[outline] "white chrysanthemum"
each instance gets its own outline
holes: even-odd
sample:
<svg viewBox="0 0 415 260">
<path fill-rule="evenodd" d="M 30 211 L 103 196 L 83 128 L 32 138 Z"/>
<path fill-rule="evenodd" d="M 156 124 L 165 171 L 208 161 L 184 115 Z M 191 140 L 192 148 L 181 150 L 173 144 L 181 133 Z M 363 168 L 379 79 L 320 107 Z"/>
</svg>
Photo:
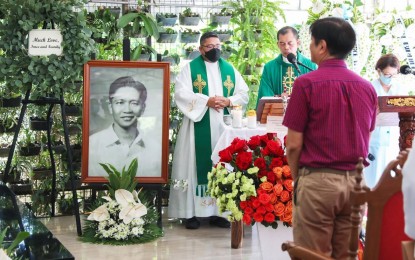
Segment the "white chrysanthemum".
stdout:
<svg viewBox="0 0 415 260">
<path fill-rule="evenodd" d="M 382 36 L 379 40 L 380 44 L 386 46 L 392 45 L 393 41 L 393 38 L 391 34 L 386 34 Z"/>
<path fill-rule="evenodd" d="M 379 14 L 378 14 L 375 20 L 375 22 L 378 22 L 386 24 L 390 23 L 392 21 L 393 17 L 391 13 L 384 12 Z"/>
<path fill-rule="evenodd" d="M 407 37 L 413 39 L 415 39 L 415 23 L 414 23 L 410 25 L 406 28 L 405 35 Z"/>
</svg>

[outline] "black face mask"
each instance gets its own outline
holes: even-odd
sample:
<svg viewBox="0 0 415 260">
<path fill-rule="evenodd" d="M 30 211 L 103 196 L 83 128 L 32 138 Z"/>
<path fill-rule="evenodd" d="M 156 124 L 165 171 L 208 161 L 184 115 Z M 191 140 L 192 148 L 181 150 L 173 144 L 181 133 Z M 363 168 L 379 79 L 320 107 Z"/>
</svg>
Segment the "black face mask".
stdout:
<svg viewBox="0 0 415 260">
<path fill-rule="evenodd" d="M 218 61 L 221 55 L 221 50 L 217 48 L 213 48 L 207 52 L 205 52 L 205 56 L 209 61 L 214 62 Z"/>
</svg>

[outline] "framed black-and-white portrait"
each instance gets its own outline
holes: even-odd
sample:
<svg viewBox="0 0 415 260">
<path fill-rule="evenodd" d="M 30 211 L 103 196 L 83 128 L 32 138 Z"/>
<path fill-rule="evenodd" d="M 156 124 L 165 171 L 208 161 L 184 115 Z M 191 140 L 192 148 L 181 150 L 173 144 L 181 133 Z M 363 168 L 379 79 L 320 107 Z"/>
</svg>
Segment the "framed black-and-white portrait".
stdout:
<svg viewBox="0 0 415 260">
<path fill-rule="evenodd" d="M 100 164 L 110 164 L 120 171 L 124 166 L 126 170 L 134 158 L 138 159 L 138 169 L 136 175 L 139 183 L 167 183 L 168 175 L 169 111 L 170 82 L 169 73 L 169 63 L 163 62 L 98 61 L 89 61 L 84 68 L 83 136 L 82 153 L 82 181 L 88 183 L 105 183 L 108 175 Z"/>
</svg>

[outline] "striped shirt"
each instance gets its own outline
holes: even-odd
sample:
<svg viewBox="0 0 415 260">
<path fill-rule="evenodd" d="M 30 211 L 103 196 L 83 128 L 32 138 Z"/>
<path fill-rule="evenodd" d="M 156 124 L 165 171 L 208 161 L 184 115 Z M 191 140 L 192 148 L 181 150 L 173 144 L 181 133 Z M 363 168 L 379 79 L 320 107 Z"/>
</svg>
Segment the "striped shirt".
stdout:
<svg viewBox="0 0 415 260">
<path fill-rule="evenodd" d="M 328 168 L 343 170 L 354 170 L 359 157 L 367 158 L 370 132 L 374 130 L 376 117 L 377 97 L 375 90 L 369 81 L 365 80 L 347 68 L 346 64 L 343 60 L 335 59 L 323 61 L 317 70 L 301 76 L 295 80 L 292 93 L 283 122 L 286 127 L 295 131 L 303 133 L 303 146 L 299 161 L 299 167 Z"/>
</svg>

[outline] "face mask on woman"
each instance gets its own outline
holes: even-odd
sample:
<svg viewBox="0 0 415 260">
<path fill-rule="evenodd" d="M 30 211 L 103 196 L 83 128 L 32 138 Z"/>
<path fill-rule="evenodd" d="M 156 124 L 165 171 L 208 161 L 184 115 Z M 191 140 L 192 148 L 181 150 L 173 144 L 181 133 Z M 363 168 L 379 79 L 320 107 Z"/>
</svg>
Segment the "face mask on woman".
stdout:
<svg viewBox="0 0 415 260">
<path fill-rule="evenodd" d="M 381 72 L 380 71 L 380 76 L 379 78 L 382 83 L 388 86 L 390 86 L 392 83 L 392 77 L 387 77 Z"/>
</svg>

